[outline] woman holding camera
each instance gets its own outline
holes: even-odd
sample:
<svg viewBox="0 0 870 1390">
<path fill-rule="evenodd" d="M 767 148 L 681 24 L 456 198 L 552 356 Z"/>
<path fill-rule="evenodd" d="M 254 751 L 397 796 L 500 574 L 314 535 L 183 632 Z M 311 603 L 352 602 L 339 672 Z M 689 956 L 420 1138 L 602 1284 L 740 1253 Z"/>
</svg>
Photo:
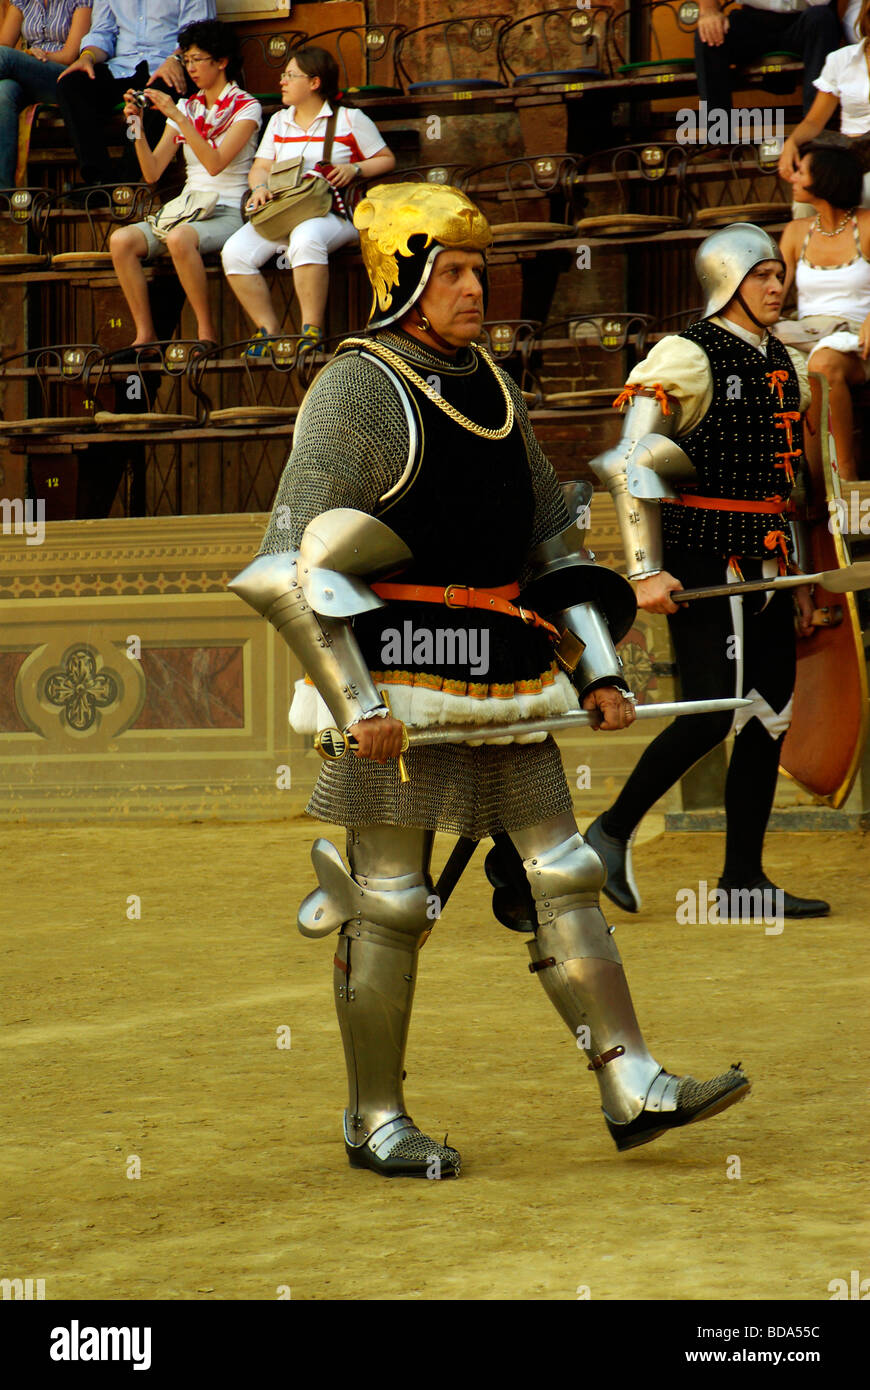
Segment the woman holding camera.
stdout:
<svg viewBox="0 0 870 1390">
<path fill-rule="evenodd" d="M 395 159 L 372 121 L 362 111 L 339 104 L 339 70 L 334 57 L 321 48 L 310 45 L 293 51 L 280 80 L 284 108 L 270 120 L 248 176 L 252 194 L 246 206 L 250 214 L 272 197 L 267 182 L 274 163 L 301 156 L 303 174 L 320 171 L 334 190 L 333 209 L 325 215 L 300 222 L 282 242 L 265 239 L 248 223 L 225 244 L 221 257 L 229 285 L 257 329 L 255 337 L 262 338 L 282 332 L 261 267 L 276 254 L 286 253 L 299 303 L 302 334 L 316 342 L 323 336 L 329 277 L 328 254 L 358 241 L 358 234 L 346 212 L 342 196 L 354 181 L 383 175 L 395 168 Z M 337 116 L 329 165 L 323 161 L 326 126 L 334 110 Z M 258 346 L 249 350 L 257 356 Z"/>
<path fill-rule="evenodd" d="M 134 147 L 145 182 L 156 183 L 182 144 L 188 176 L 180 198 L 193 202 L 187 195 L 200 195 L 201 215 L 161 229 L 160 217 L 116 230 L 109 239 L 113 263 L 135 323 L 134 347 L 154 340 L 155 335 L 143 263 L 168 252 L 196 317 L 197 335 L 204 343 L 218 341 L 209 302 L 203 254 L 219 250 L 242 223 L 240 201 L 246 188 L 262 114 L 260 104 L 231 79 L 238 64 L 238 40 L 231 26 L 215 21 L 203 21 L 188 26 L 178 35 L 182 61 L 198 88 L 195 95 L 176 104 L 166 92 L 148 86 L 144 93 L 125 92 L 124 114 L 136 135 Z M 141 116 L 143 99 L 167 117 L 166 128 L 154 151 L 143 134 Z M 206 210 L 216 197 L 214 209 Z"/>
</svg>

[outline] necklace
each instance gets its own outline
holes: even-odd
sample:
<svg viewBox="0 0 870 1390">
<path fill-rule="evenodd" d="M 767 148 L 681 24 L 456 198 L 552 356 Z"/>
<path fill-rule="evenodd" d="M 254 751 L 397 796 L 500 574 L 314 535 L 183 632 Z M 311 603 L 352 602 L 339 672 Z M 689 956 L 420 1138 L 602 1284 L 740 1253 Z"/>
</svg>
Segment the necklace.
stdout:
<svg viewBox="0 0 870 1390">
<path fill-rule="evenodd" d="M 854 215 L 854 209 L 847 213 L 838 226 L 832 231 L 825 231 L 821 226 L 821 213 L 817 214 L 813 230 L 817 232 L 824 237 L 831 238 L 835 237 L 843 231 Z"/>
<path fill-rule="evenodd" d="M 468 419 L 441 397 L 434 387 L 419 375 L 397 354 L 383 344 L 369 339 L 352 338 L 344 339 L 344 344 L 361 346 L 383 358 L 410 382 L 417 386 L 434 404 L 459 425 L 480 437 L 493 440 L 505 439 L 513 428 L 514 420 L 513 402 L 507 388 L 498 373 L 495 364 L 484 349 L 478 344 L 476 350 L 492 372 L 505 400 L 507 411 L 505 424 L 499 429 L 485 428 Z"/>
</svg>

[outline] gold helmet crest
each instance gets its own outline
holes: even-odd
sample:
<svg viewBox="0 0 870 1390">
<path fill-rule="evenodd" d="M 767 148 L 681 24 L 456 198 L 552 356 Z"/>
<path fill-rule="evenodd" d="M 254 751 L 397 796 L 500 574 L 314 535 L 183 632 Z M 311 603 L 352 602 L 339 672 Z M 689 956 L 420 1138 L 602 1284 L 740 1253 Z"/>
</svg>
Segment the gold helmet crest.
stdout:
<svg viewBox="0 0 870 1390">
<path fill-rule="evenodd" d="M 358 204 L 353 221 L 359 231 L 362 256 L 373 291 L 373 302 L 369 322 L 381 326 L 394 322 L 408 311 L 424 289 L 436 257 L 443 249 L 484 250 L 493 240 L 489 223 L 478 207 L 462 192 L 451 186 L 426 183 L 394 183 L 378 185 Z"/>
</svg>

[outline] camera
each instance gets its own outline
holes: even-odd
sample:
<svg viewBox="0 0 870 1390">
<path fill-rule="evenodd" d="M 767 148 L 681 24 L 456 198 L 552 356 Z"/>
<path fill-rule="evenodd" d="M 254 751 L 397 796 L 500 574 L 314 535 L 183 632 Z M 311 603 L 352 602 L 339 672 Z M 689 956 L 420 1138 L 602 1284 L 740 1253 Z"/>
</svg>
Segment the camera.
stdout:
<svg viewBox="0 0 870 1390">
<path fill-rule="evenodd" d="M 146 109 L 148 104 L 145 93 L 144 91 L 134 91 L 131 95 L 133 103 L 141 109 Z"/>
</svg>

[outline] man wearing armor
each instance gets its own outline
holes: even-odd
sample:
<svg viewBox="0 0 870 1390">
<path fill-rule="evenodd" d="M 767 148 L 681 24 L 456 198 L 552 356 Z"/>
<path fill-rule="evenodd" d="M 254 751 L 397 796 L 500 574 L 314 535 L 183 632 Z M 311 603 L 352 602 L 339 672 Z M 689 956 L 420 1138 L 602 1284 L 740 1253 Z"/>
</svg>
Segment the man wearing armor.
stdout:
<svg viewBox="0 0 870 1390">
<path fill-rule="evenodd" d="M 557 479 L 533 434 L 521 391 L 476 343 L 487 303 L 486 249 L 492 233 L 478 208 L 454 188 L 396 183 L 372 189 L 356 211 L 363 257 L 375 293 L 368 337 L 345 340 L 305 397 L 261 554 L 231 586 L 277 626 L 310 676 L 298 685 L 290 720 L 304 732 L 332 723 L 357 741 L 356 756 L 325 763 L 308 809 L 313 816 L 346 826 L 349 874 L 332 844 L 319 839 L 311 853 L 320 886 L 301 905 L 298 924 L 306 936 L 338 932 L 333 984 L 350 1085 L 343 1135 L 350 1164 L 390 1176 L 458 1176 L 461 1156 L 418 1130 L 405 1109 L 403 1064 L 419 953 L 434 923 L 430 854 L 435 831 L 497 842 L 486 861 L 501 920 L 531 934 L 529 966 L 584 1049 L 599 1085 L 606 1124 L 620 1151 L 721 1111 L 745 1095 L 750 1083 L 737 1066 L 706 1084 L 668 1073 L 650 1056 L 637 1023 L 618 951 L 597 903 L 602 865 L 579 835 L 557 746 L 550 736 L 523 735 L 524 742 L 486 743 L 487 727 L 587 708 L 605 729 L 625 728 L 635 717 L 613 644 L 631 623 L 635 607 L 629 585 L 576 552 L 576 533 Z M 409 750 L 405 783 L 397 766 L 405 726 L 423 727 L 473 724 L 481 739 Z M 454 651 L 435 640 L 449 623 Z"/>
<path fill-rule="evenodd" d="M 694 764 L 732 732 L 736 733 L 724 792 L 727 827 L 724 867 L 718 884 L 732 903 L 750 902 L 745 892 L 777 894 L 783 917 L 813 917 L 828 914 L 829 904 L 776 889 L 762 869 L 762 848 L 778 775 L 779 751 L 790 722 L 795 676 L 794 596 L 801 638 L 812 635 L 812 601 L 808 587 L 706 598 L 679 605 L 671 599 L 672 591 L 770 577 L 788 568 L 793 547 L 789 533 L 788 502 L 802 450 L 802 417 L 811 399 L 805 360 L 767 332 L 780 316 L 785 269 L 779 248 L 766 231 L 740 222 L 709 235 L 696 254 L 696 270 L 706 299 L 703 318 L 683 333 L 663 338 L 631 373 L 621 401 L 627 402 L 622 440 L 590 465 L 611 491 L 640 609 L 667 614 L 684 699 L 745 694 L 755 705 L 727 714 L 679 717 L 648 746 L 616 801 L 585 833 L 607 869 L 606 894 L 625 911 L 637 913 L 641 904 L 631 865 L 631 840 L 643 815 Z"/>
</svg>

